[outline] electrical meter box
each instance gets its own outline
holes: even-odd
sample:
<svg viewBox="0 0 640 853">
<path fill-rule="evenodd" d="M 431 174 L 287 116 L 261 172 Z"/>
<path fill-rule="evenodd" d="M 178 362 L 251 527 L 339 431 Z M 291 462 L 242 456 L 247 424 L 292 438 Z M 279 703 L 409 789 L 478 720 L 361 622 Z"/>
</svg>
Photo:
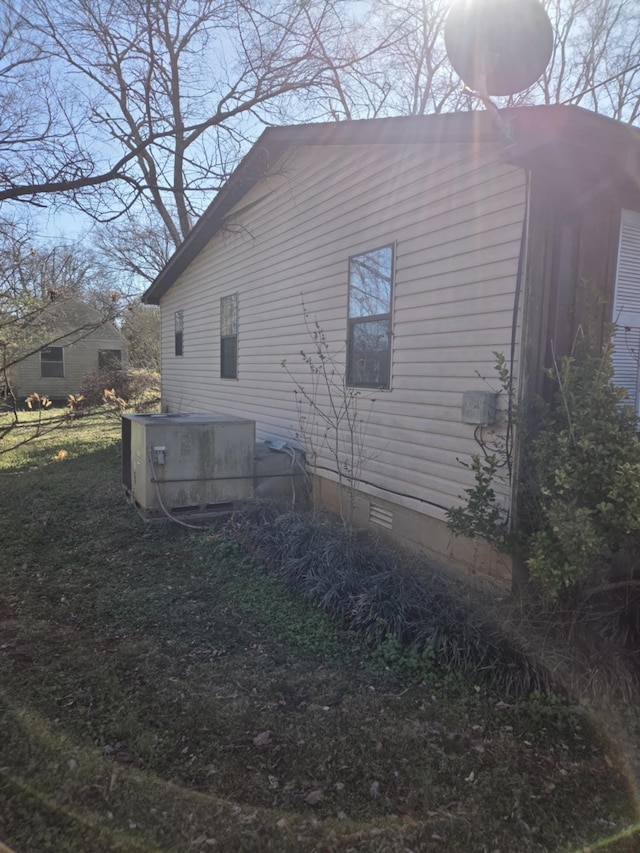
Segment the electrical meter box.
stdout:
<svg viewBox="0 0 640 853">
<path fill-rule="evenodd" d="M 469 424 L 482 425 L 486 426 L 495 424 L 496 412 L 497 393 L 488 391 L 480 390 L 482 391 L 468 391 L 463 393 L 462 414 L 462 422 Z"/>
<path fill-rule="evenodd" d="M 255 441 L 255 421 L 220 414 L 181 414 L 156 414 L 124 415 L 122 419 L 122 481 L 128 496 L 144 517 L 149 519 L 182 513 L 206 513 L 253 497 L 253 484 Z"/>
</svg>

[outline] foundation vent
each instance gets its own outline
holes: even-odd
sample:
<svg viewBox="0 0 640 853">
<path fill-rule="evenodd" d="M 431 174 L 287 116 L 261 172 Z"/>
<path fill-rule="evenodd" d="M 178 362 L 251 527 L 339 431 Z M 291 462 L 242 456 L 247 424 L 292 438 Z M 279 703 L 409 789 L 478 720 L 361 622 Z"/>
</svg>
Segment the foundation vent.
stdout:
<svg viewBox="0 0 640 853">
<path fill-rule="evenodd" d="M 385 529 L 392 530 L 393 524 L 393 515 L 391 511 L 379 505 L 371 503 L 369 509 L 369 522 Z"/>
</svg>

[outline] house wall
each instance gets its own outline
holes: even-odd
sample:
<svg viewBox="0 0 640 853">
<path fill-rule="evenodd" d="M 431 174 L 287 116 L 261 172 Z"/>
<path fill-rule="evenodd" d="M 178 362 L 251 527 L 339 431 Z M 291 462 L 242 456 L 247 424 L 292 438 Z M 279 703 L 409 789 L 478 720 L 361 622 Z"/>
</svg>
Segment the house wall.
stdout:
<svg viewBox="0 0 640 853">
<path fill-rule="evenodd" d="M 40 353 L 35 353 L 16 365 L 13 382 L 13 389 L 17 397 L 25 397 L 34 392 L 54 398 L 64 398 L 70 394 L 77 394 L 84 376 L 89 372 L 98 369 L 98 355 L 100 350 L 120 349 L 122 353 L 122 366 L 127 367 L 127 344 L 115 327 L 105 324 L 97 330 L 78 340 L 78 335 L 72 336 L 73 344 L 64 339 L 56 342 L 52 345 L 64 347 L 64 377 L 41 377 Z"/>
<path fill-rule="evenodd" d="M 526 327 L 523 336 L 524 363 L 527 369 L 521 385 L 525 396 L 541 395 L 550 400 L 556 389 L 555 382 L 547 375 L 554 361 L 572 352 L 577 338 L 585 328 L 596 325 L 594 331 L 602 343 L 611 322 L 615 321 L 614 310 L 615 279 L 622 210 L 640 211 L 640 191 L 637 183 L 616 172 L 615 163 L 594 165 L 578 152 L 561 149 L 531 161 L 532 175 L 529 211 L 529 246 L 526 279 L 533 284 L 525 294 Z"/>
<path fill-rule="evenodd" d="M 392 375 L 392 389 L 373 392 L 363 389 L 357 405 L 367 423 L 360 489 L 366 500 L 396 509 L 439 524 L 436 551 L 451 550 L 450 537 L 444 530 L 445 512 L 471 483 L 470 473 L 460 462 L 479 450 L 472 426 L 461 422 L 462 395 L 465 390 L 497 390 L 493 351 L 509 354 L 526 190 L 522 169 L 500 163 L 495 145 L 313 146 L 295 150 L 276 169 L 272 177 L 254 187 L 228 219 L 228 227 L 203 250 L 162 299 L 162 402 L 166 411 L 221 412 L 256 419 L 258 439 L 300 438 L 293 382 L 281 362 L 310 393 L 313 381 L 300 353 L 314 351 L 304 320 L 303 302 L 311 324 L 317 320 L 335 360 L 338 378 L 343 375 L 347 317 L 348 257 L 391 243 L 395 244 Z M 238 380 L 219 379 L 219 299 L 236 291 L 239 295 Z M 174 312 L 184 311 L 183 356 L 174 356 Z M 335 464 L 322 449 L 316 470 L 329 480 L 336 481 Z M 519 316 L 513 373 L 518 373 Z M 320 387 L 318 401 L 325 407 L 328 402 Z"/>
</svg>

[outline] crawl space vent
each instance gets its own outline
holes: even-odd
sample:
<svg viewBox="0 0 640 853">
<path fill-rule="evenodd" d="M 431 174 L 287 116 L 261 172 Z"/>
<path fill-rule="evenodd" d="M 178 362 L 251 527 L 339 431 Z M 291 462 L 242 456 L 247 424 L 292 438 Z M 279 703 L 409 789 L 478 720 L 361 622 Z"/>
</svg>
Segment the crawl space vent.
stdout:
<svg viewBox="0 0 640 853">
<path fill-rule="evenodd" d="M 371 503 L 369 510 L 369 522 L 385 529 L 391 530 L 393 526 L 393 516 L 392 512 L 382 507 L 382 506 Z"/>
</svg>

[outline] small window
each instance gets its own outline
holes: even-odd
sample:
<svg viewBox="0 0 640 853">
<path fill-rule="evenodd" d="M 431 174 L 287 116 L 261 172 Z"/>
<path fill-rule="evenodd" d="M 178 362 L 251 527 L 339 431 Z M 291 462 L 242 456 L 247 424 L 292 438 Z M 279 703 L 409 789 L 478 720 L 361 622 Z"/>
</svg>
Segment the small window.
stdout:
<svg viewBox="0 0 640 853">
<path fill-rule="evenodd" d="M 121 368 L 122 364 L 122 354 L 121 350 L 99 350 L 98 355 L 98 368 L 101 370 L 117 370 Z"/>
<path fill-rule="evenodd" d="M 391 334 L 391 315 L 394 249 L 391 245 L 350 258 L 349 263 L 349 305 L 347 363 L 347 381 L 349 385 L 359 387 L 390 388 Z"/>
<path fill-rule="evenodd" d="M 63 347 L 54 346 L 44 348 L 40 351 L 41 377 L 46 378 L 64 378 L 64 370 Z"/>
<path fill-rule="evenodd" d="M 237 365 L 238 299 L 238 293 L 220 298 L 220 322 L 221 326 L 220 339 L 220 378 L 237 379 Z"/>
<path fill-rule="evenodd" d="M 183 356 L 183 324 L 184 320 L 183 315 L 183 311 L 176 311 L 174 317 L 174 352 L 175 356 Z"/>
</svg>

